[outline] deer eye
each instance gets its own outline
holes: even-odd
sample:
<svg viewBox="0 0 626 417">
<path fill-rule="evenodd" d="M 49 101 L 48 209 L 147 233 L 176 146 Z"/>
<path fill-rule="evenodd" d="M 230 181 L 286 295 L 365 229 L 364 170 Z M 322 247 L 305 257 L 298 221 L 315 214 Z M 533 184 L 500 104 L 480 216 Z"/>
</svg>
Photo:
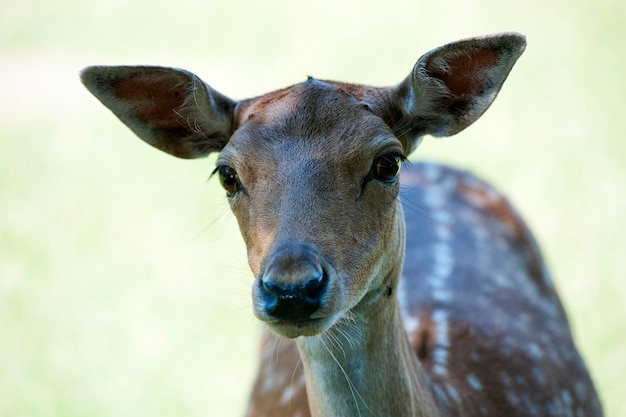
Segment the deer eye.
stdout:
<svg viewBox="0 0 626 417">
<path fill-rule="evenodd" d="M 226 165 L 222 165 L 218 166 L 214 172 L 218 174 L 220 183 L 226 191 L 228 197 L 231 197 L 242 189 L 241 184 L 237 173 L 235 169 Z"/>
<path fill-rule="evenodd" d="M 386 183 L 393 183 L 397 181 L 401 165 L 404 158 L 402 155 L 395 153 L 388 153 L 376 158 L 373 163 L 369 176 L 371 178 L 375 178 Z"/>
</svg>

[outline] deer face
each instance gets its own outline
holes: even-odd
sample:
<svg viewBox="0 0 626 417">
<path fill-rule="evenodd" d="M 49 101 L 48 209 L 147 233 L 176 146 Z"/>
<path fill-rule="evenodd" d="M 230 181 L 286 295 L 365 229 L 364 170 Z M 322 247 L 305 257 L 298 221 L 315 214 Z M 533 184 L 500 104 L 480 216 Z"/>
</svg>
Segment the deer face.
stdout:
<svg viewBox="0 0 626 417">
<path fill-rule="evenodd" d="M 385 282 L 385 278 L 402 255 L 402 228 L 398 227 L 401 216 L 397 201 L 399 172 L 404 149 L 387 124 L 364 103 L 337 84 L 310 79 L 305 83 L 243 104 L 237 110 L 240 126 L 218 156 L 216 170 L 225 189 L 247 246 L 250 266 L 256 277 L 253 289 L 254 312 L 257 317 L 267 323 L 279 334 L 289 337 L 316 334 L 326 329 L 369 294 L 382 294 L 394 283 Z"/>
<path fill-rule="evenodd" d="M 395 286 L 403 250 L 403 221 L 397 200 L 400 163 L 425 134 L 449 137 L 473 123 L 491 104 L 525 45 L 524 37 L 516 34 L 504 34 L 458 41 L 433 50 L 420 58 L 407 78 L 397 86 L 382 88 L 313 80 L 257 98 L 236 102 L 221 94 L 187 71 L 158 67 L 89 67 L 81 75 L 86 87 L 144 141 L 177 157 L 195 158 L 219 151 L 216 172 L 222 182 L 246 243 L 250 266 L 256 278 L 252 289 L 255 314 L 286 338 L 321 333 L 356 308 L 378 299 Z"/>
</svg>

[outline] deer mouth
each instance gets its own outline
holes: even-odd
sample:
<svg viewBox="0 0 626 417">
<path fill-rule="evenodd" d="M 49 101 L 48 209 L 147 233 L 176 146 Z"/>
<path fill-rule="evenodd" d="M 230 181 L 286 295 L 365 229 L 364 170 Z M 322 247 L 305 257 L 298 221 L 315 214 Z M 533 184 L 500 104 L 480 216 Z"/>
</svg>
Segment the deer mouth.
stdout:
<svg viewBox="0 0 626 417">
<path fill-rule="evenodd" d="M 267 326 L 275 333 L 280 336 L 291 339 L 302 336 L 313 336 L 321 334 L 331 327 L 337 321 L 331 316 L 327 317 L 319 318 L 311 318 L 303 320 L 264 320 Z"/>
</svg>

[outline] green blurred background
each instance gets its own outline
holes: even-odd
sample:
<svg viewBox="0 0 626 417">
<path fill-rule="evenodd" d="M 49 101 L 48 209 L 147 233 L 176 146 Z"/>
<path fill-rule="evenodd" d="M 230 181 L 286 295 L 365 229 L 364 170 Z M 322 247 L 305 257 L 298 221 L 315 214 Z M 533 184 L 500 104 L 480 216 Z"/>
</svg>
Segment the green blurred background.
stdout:
<svg viewBox="0 0 626 417">
<path fill-rule="evenodd" d="M 626 4 L 623 0 L 506 2 L 501 0 L 425 1 L 366 1 L 266 2 L 179 0 L 175 2 L 104 0 L 2 0 L 0 7 L 0 393 L 0 417 L 93 416 L 242 416 L 255 369 L 259 329 L 250 309 L 250 275 L 236 225 L 215 180 L 207 181 L 214 160 L 180 161 L 144 145 L 80 85 L 77 71 L 90 64 L 150 64 L 182 67 L 197 73 L 214 87 L 233 98 L 247 98 L 303 80 L 305 75 L 378 85 L 390 85 L 402 80 L 422 53 L 447 42 L 474 35 L 513 30 L 527 34 L 529 46 L 508 79 L 497 101 L 480 121 L 453 139 L 427 140 L 412 157 L 445 161 L 474 171 L 500 187 L 521 210 L 541 243 L 572 322 L 578 345 L 588 363 L 609 416 L 625 416 L 626 370 L 626 197 L 626 116 L 623 102 L 626 91 Z"/>
</svg>

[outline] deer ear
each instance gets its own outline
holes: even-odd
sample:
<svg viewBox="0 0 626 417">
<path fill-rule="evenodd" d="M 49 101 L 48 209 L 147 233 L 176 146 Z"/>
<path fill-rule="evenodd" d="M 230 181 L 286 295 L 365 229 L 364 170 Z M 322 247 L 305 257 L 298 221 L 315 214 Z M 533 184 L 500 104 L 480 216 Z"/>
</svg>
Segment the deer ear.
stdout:
<svg viewBox="0 0 626 417">
<path fill-rule="evenodd" d="M 428 134 L 435 136 L 451 136 L 466 128 L 479 118 L 493 102 L 514 64 L 525 49 L 526 41 L 523 35 L 512 33 L 501 34 L 458 41 L 433 50 L 421 57 L 415 65 L 411 74 L 400 84 L 393 89 L 393 105 L 397 108 L 389 114 L 396 114 L 394 122 L 390 124 L 396 134 L 410 152 L 418 143 L 421 136 Z"/>
<path fill-rule="evenodd" d="M 119 66 L 113 67 L 95 66 L 84 69 L 81 73 L 81 80 L 88 90 L 107 107 L 140 138 L 156 148 L 181 158 L 196 158 L 205 156 L 224 147 L 232 134 L 232 122 L 235 102 L 209 87 L 195 75 L 184 70 L 160 67 L 145 67 Z"/>
</svg>

